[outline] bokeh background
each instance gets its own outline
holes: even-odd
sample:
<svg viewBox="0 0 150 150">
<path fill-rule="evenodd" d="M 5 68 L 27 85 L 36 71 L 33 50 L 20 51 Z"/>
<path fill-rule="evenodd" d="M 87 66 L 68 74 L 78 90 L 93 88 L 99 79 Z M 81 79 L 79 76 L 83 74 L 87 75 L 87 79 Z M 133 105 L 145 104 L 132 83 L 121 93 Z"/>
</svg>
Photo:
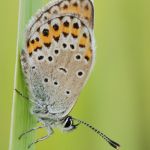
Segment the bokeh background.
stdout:
<svg viewBox="0 0 150 150">
<path fill-rule="evenodd" d="M 121 150 L 135 150 L 150 149 L 150 0 L 95 0 L 95 21 L 96 53 L 96 60 L 93 72 L 87 84 L 81 93 L 78 102 L 71 113 L 72 115 L 89 122 L 96 127 L 100 129 L 107 135 L 118 142 L 122 145 Z M 11 114 L 12 100 L 14 77 L 15 58 L 16 52 L 16 45 L 18 21 L 18 0 L 6 0 L 4 1 L 0 1 L 0 77 L 0 150 L 7 150 L 9 143 L 10 122 Z M 47 150 L 51 149 L 60 150 L 84 150 L 82 149 L 91 150 L 103 149 L 106 150 L 111 150 L 111 147 L 94 133 L 87 128 L 80 126 L 76 131 L 69 133 L 61 133 L 59 130 L 55 130 L 55 134 L 47 140 L 36 145 L 36 150 Z"/>
</svg>

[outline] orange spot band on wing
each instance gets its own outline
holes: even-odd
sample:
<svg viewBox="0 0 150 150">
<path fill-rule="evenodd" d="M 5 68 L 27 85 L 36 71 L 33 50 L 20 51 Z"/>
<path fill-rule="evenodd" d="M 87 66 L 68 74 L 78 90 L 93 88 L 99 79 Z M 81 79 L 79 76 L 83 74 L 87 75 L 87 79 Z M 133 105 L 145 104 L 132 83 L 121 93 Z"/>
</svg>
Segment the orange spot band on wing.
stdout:
<svg viewBox="0 0 150 150">
<path fill-rule="evenodd" d="M 68 13 L 69 11 L 69 9 L 67 8 L 64 9 L 63 7 L 61 10 L 61 13 Z"/>
<path fill-rule="evenodd" d="M 40 37 L 43 44 L 46 43 L 51 43 L 52 39 L 52 37 L 50 33 L 48 36 L 44 36 L 41 32 Z"/>
<path fill-rule="evenodd" d="M 59 37 L 62 31 L 62 25 L 60 25 L 58 30 L 57 31 L 52 27 L 50 27 L 50 31 L 53 36 L 55 37 Z"/>
<path fill-rule="evenodd" d="M 72 28 L 71 30 L 73 35 L 78 36 L 80 32 L 80 30 L 78 29 Z"/>
<path fill-rule="evenodd" d="M 86 37 L 81 37 L 79 40 L 79 45 L 83 45 L 80 47 L 84 46 L 82 47 L 87 46 L 88 42 L 89 39 L 85 38 Z"/>
<path fill-rule="evenodd" d="M 92 11 L 91 13 L 92 9 L 90 5 L 86 5 L 84 8 L 83 12 L 83 16 L 87 19 L 90 20 L 92 16 L 91 17 L 92 13 Z"/>
<path fill-rule="evenodd" d="M 28 52 L 29 54 L 33 52 L 34 50 L 38 50 L 37 49 L 42 47 L 41 43 L 39 42 L 41 41 L 37 41 L 33 40 L 34 42 L 33 44 L 30 40 L 28 47 L 27 46 Z"/>
<path fill-rule="evenodd" d="M 70 32 L 70 28 L 68 27 L 63 27 L 62 30 L 62 32 L 69 33 Z"/>
<path fill-rule="evenodd" d="M 92 55 L 92 51 L 93 50 L 89 49 L 88 50 L 87 49 L 85 53 L 85 57 L 87 60 L 91 59 Z"/>
<path fill-rule="evenodd" d="M 27 47 L 29 55 L 31 52 L 32 54 L 33 48 L 31 44 L 30 43 L 28 47 Z"/>
<path fill-rule="evenodd" d="M 42 46 L 40 42 L 35 42 L 35 44 L 33 44 L 33 50 L 37 49 L 37 48 Z"/>
<path fill-rule="evenodd" d="M 68 12 L 75 13 L 76 14 L 80 14 L 80 10 L 81 11 L 79 6 L 72 6 L 74 5 L 71 6 L 68 8 Z"/>
<path fill-rule="evenodd" d="M 71 13 L 80 14 L 81 9 L 80 6 L 70 5 L 71 6 L 62 7 L 61 9 L 61 13 Z"/>
</svg>

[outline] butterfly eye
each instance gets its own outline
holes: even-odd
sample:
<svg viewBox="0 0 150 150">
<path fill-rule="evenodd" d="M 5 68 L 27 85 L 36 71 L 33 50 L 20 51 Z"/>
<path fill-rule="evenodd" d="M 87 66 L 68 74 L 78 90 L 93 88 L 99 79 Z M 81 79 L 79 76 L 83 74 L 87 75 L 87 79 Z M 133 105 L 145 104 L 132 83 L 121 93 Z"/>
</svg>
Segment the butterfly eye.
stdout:
<svg viewBox="0 0 150 150">
<path fill-rule="evenodd" d="M 73 124 L 73 120 L 72 117 L 69 116 L 65 118 L 67 119 L 64 120 L 63 126 L 63 130 L 66 131 L 70 131 L 76 128 L 76 125 Z"/>
<path fill-rule="evenodd" d="M 73 122 L 71 117 L 70 116 L 66 118 L 64 122 L 64 128 L 68 128 L 73 125 Z"/>
</svg>

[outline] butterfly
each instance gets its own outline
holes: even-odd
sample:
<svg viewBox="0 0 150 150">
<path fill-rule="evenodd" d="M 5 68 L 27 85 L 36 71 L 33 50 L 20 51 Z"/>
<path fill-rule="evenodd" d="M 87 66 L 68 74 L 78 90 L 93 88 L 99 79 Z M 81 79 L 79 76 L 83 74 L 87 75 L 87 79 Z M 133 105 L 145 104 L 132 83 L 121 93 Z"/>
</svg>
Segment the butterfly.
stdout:
<svg viewBox="0 0 150 150">
<path fill-rule="evenodd" d="M 80 93 L 89 77 L 90 73 L 92 69 L 95 56 L 94 37 L 94 6 L 92 0 L 55 0 L 50 2 L 45 6 L 32 18 L 27 27 L 25 34 L 25 44 L 24 48 L 21 53 L 21 60 L 22 68 L 24 75 L 30 94 L 30 99 L 32 103 L 31 113 L 36 117 L 38 121 L 42 123 L 42 126 L 32 129 L 22 134 L 20 138 L 27 133 L 40 128 L 46 128 L 48 134 L 44 137 L 38 139 L 29 145 L 29 149 L 33 144 L 46 139 L 53 133 L 53 128 L 60 127 L 64 131 L 70 131 L 76 128 L 79 124 L 83 124 L 92 129 L 106 140 L 112 146 L 118 150 L 119 146 L 120 145 L 110 139 L 98 130 L 93 127 L 85 122 L 75 118 L 68 115 L 74 106 Z"/>
</svg>

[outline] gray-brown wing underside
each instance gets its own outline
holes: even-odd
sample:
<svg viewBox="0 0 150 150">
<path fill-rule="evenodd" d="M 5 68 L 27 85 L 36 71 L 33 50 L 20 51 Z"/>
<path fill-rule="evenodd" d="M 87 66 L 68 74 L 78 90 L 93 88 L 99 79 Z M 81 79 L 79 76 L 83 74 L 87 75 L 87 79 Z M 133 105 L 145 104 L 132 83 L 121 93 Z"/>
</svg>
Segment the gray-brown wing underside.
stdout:
<svg viewBox="0 0 150 150">
<path fill-rule="evenodd" d="M 83 20 L 73 15 L 67 14 L 65 15 L 60 15 L 60 16 L 50 20 L 39 27 L 29 39 L 27 36 L 27 44 L 26 48 L 22 52 L 21 57 L 21 61 L 24 74 L 29 87 L 29 90 L 34 101 L 36 102 L 45 103 L 48 107 L 49 113 L 56 114 L 59 118 L 66 116 L 70 111 L 74 105 L 80 92 L 84 85 L 91 70 L 93 62 L 94 57 L 93 38 L 93 33 L 92 29 L 85 25 Z"/>
</svg>

